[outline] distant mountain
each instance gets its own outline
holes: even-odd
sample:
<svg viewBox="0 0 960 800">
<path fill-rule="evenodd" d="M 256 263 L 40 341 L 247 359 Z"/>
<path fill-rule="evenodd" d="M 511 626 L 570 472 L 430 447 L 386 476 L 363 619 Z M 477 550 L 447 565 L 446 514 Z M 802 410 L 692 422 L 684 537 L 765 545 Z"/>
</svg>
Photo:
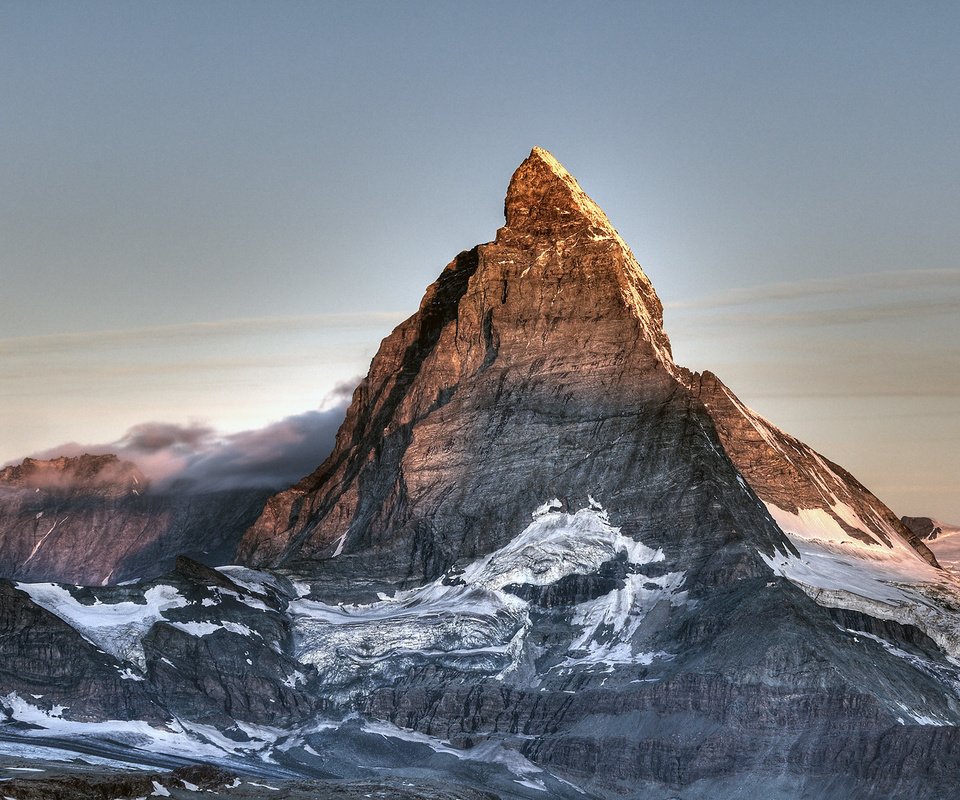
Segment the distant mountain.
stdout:
<svg viewBox="0 0 960 800">
<path fill-rule="evenodd" d="M 451 793 L 484 789 L 498 797 L 797 798 L 953 797 L 960 774 L 960 582 L 922 539 L 845 470 L 749 410 L 711 373 L 696 374 L 674 364 L 655 289 L 607 218 L 553 156 L 537 147 L 512 176 L 496 240 L 460 253 L 428 289 L 418 311 L 385 339 L 353 399 L 331 455 L 310 475 L 270 499 L 237 548 L 244 565 L 212 569 L 182 557 L 167 575 L 140 584 L 92 589 L 22 582 L 4 588 L 8 617 L 0 632 L 0 698 L 7 728 L 39 758 L 43 745 L 77 742 L 103 753 L 214 761 L 226 769 L 255 769 L 278 780 L 345 778 L 381 781 L 442 781 Z M 61 649 L 45 657 L 33 636 L 87 656 L 80 681 Z M 31 671 L 21 669 L 27 644 L 36 655 Z"/>
<path fill-rule="evenodd" d="M 44 460 L 26 458 L 21 464 L 0 469 L 0 577 L 34 581 L 56 581 L 93 585 L 157 576 L 172 568 L 177 555 L 185 553 L 217 565 L 230 562 L 243 531 L 259 515 L 269 490 L 242 490 L 197 492 L 153 489 L 135 464 L 121 460 L 115 455 L 85 455 Z"/>
<path fill-rule="evenodd" d="M 902 522 L 934 552 L 939 562 L 944 566 L 955 571 L 960 570 L 960 526 L 952 525 L 926 517 L 903 517 Z"/>
</svg>

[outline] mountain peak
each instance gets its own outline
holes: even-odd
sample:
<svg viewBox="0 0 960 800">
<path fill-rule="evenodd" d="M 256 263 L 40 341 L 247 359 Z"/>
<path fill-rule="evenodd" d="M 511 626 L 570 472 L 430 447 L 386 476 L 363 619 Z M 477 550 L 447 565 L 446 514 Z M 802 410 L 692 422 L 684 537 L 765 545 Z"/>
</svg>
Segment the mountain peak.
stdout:
<svg viewBox="0 0 960 800">
<path fill-rule="evenodd" d="M 8 466 L 0 469 L 0 486 L 35 489 L 46 488 L 86 488 L 105 487 L 119 493 L 145 487 L 146 479 L 140 471 L 131 461 L 121 461 L 116 454 L 83 454 L 75 457 L 61 456 L 46 461 L 28 457 L 24 459 L 21 464 Z"/>
<path fill-rule="evenodd" d="M 561 238 L 584 232 L 592 239 L 613 239 L 626 248 L 604 212 L 583 190 L 577 181 L 549 151 L 535 146 L 512 176 L 505 200 L 506 229 L 512 233 Z"/>
</svg>

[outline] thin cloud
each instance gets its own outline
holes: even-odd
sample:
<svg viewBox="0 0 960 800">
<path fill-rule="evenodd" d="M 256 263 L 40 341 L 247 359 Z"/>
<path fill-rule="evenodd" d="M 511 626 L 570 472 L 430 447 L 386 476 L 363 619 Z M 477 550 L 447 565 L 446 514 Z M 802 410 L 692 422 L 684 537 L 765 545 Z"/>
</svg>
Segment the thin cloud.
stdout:
<svg viewBox="0 0 960 800">
<path fill-rule="evenodd" d="M 960 269 L 929 269 L 870 273 L 849 277 L 778 283 L 754 287 L 737 288 L 709 297 L 666 303 L 665 308 L 672 310 L 689 310 L 719 308 L 784 301 L 804 300 L 829 296 L 855 295 L 860 296 L 881 292 L 960 288 Z"/>
<path fill-rule="evenodd" d="M 671 329 L 688 334 L 704 327 L 713 326 L 740 328 L 744 333 L 751 327 L 793 326 L 804 327 L 819 327 L 829 325 L 850 325 L 956 314 L 960 308 L 960 298 L 942 300 L 911 299 L 867 306 L 840 308 L 769 312 L 747 312 L 706 314 L 671 325 Z"/>
<path fill-rule="evenodd" d="M 230 336 L 241 334 L 295 331 L 301 329 L 365 327 L 399 323 L 407 316 L 399 312 L 371 312 L 367 313 L 347 313 L 304 316 L 252 318 L 127 329 L 72 333 L 63 333 L 0 339 L 0 355 L 85 349 L 95 346 L 118 345 L 133 346 L 140 342 L 187 340 L 205 336 Z"/>
</svg>

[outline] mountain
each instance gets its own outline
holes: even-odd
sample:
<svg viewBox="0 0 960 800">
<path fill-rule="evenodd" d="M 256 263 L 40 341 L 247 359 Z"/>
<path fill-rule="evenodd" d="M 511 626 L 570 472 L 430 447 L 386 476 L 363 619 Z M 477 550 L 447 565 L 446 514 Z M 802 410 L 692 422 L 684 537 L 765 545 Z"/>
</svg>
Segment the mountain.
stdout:
<svg viewBox="0 0 960 800">
<path fill-rule="evenodd" d="M 939 562 L 944 566 L 955 571 L 960 569 L 960 526 L 952 525 L 926 517 L 905 517 L 902 518 L 903 524 L 913 532 L 936 556 Z"/>
<path fill-rule="evenodd" d="M 71 651 L 91 642 L 100 660 L 88 673 L 103 679 L 103 710 L 90 709 L 77 694 L 99 691 L 73 679 L 68 659 L 38 656 L 30 675 L 0 671 L 0 708 L 35 758 L 46 745 L 78 742 L 111 757 L 207 760 L 275 781 L 346 779 L 444 782 L 450 792 L 484 789 L 500 797 L 740 798 L 749 793 L 772 798 L 952 797 L 960 774 L 960 583 L 916 534 L 848 473 L 746 407 L 712 373 L 695 374 L 674 363 L 654 287 L 605 215 L 551 154 L 537 147 L 515 172 L 506 193 L 505 222 L 493 241 L 459 253 L 427 290 L 419 310 L 385 339 L 354 396 L 333 451 L 312 475 L 270 498 L 239 544 L 240 565 L 215 570 L 182 557 L 173 572 L 139 584 L 93 588 L 19 582 L 4 588 L 10 621 L 0 626 L 0 653 L 25 658 L 23 617 L 44 621 L 40 633 L 62 621 Z M 137 683 L 143 699 L 118 693 L 115 676 Z"/>
<path fill-rule="evenodd" d="M 96 585 L 157 576 L 172 568 L 177 554 L 188 553 L 212 563 L 229 563 L 243 532 L 257 516 L 270 492 L 266 490 L 231 490 L 199 492 L 154 489 L 133 462 L 122 461 L 115 455 L 85 455 L 44 460 L 25 458 L 21 464 L 0 469 L 0 577 L 34 581 L 60 581 L 78 584 Z"/>
</svg>

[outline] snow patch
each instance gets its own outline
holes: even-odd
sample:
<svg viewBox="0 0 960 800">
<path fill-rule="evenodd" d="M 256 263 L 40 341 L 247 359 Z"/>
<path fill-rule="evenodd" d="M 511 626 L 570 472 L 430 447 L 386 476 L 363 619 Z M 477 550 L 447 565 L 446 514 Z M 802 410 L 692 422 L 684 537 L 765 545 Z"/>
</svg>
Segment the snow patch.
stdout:
<svg viewBox="0 0 960 800">
<path fill-rule="evenodd" d="M 562 503 L 558 498 L 554 498 L 547 501 L 535 509 L 532 514 L 532 518 L 536 519 L 540 517 L 562 509 Z"/>
<path fill-rule="evenodd" d="M 960 578 L 949 571 L 937 569 L 925 561 L 898 536 L 891 537 L 891 546 L 867 543 L 836 534 L 842 529 L 831 516 L 821 509 L 801 510 L 794 514 L 768 504 L 772 515 L 799 553 L 799 557 L 790 554 L 760 555 L 774 573 L 790 580 L 821 605 L 856 610 L 878 618 L 916 626 L 925 632 L 952 658 L 960 662 L 960 617 L 948 609 L 960 607 Z"/>
<path fill-rule="evenodd" d="M 131 661 L 143 671 L 145 663 L 141 640 L 153 624 L 164 619 L 164 612 L 188 605 L 188 601 L 173 586 L 161 584 L 145 590 L 143 604 L 130 601 L 104 603 L 98 600 L 89 605 L 81 603 L 63 586 L 51 583 L 17 584 L 17 588 L 27 593 L 35 603 L 61 618 L 97 647 L 120 660 Z"/>
<path fill-rule="evenodd" d="M 366 604 L 332 605 L 302 598 L 290 602 L 298 659 L 316 666 L 328 684 L 340 682 L 345 686 L 364 673 L 402 668 L 404 660 L 428 657 L 455 657 L 460 670 L 476 670 L 502 678 L 518 666 L 531 623 L 528 603 L 505 589 L 512 585 L 547 586 L 573 574 L 593 575 L 605 562 L 622 557 L 632 569 L 663 560 L 665 555 L 621 534 L 620 529 L 611 525 L 606 510 L 591 497 L 589 507 L 570 514 L 561 512 L 559 499 L 550 500 L 535 509 L 532 521 L 516 538 L 497 550 L 426 585 Z M 676 602 L 683 602 L 677 590 L 684 577 L 680 572 L 659 578 L 656 591 L 643 587 L 651 581 L 638 574 L 629 575 L 625 587 L 579 609 L 579 623 L 586 629 L 577 646 L 588 651 L 587 659 L 612 663 L 643 663 L 644 655 L 632 653 L 629 643 L 644 613 L 662 597 L 673 595 Z M 598 644 L 600 627 L 613 627 L 616 637 Z"/>
</svg>

